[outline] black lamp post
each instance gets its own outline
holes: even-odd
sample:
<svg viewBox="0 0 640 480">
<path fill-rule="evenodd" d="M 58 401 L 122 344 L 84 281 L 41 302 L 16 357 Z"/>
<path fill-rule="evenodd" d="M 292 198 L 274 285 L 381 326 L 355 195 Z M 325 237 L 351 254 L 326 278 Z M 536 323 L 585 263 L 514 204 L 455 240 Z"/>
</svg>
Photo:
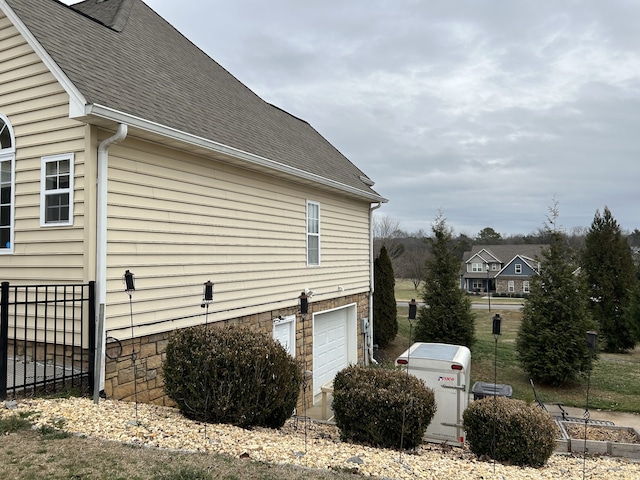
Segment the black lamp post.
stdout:
<svg viewBox="0 0 640 480">
<path fill-rule="evenodd" d="M 585 412 L 583 417 L 585 422 L 584 437 L 583 462 L 583 478 L 585 477 L 586 469 L 587 438 L 587 432 L 589 420 L 590 418 L 589 407 L 590 377 L 592 368 L 593 354 L 596 349 L 597 343 L 597 332 L 593 331 L 586 331 L 586 345 L 589 351 L 589 362 L 588 379 L 586 397 Z"/>
<path fill-rule="evenodd" d="M 299 308 L 302 319 L 302 340 L 303 372 L 302 387 L 303 385 L 303 400 L 304 430 L 304 443 L 305 447 L 304 454 L 307 453 L 307 399 L 306 395 L 308 380 L 306 345 L 305 341 L 306 341 L 305 321 L 309 306 L 309 297 L 305 291 L 303 290 L 298 298 L 299 302 Z"/>
<path fill-rule="evenodd" d="M 201 305 L 202 308 L 206 308 L 205 317 L 205 335 L 209 336 L 208 323 L 208 316 L 209 306 L 213 300 L 213 290 L 214 284 L 209 280 L 203 284 L 203 297 Z M 204 419 L 204 437 L 206 440 L 207 436 L 208 396 L 209 396 L 208 385 L 209 357 L 204 359 L 205 371 L 206 369 L 204 381 L 205 396 Z"/>
<path fill-rule="evenodd" d="M 410 327 L 409 344 L 409 348 L 407 351 L 407 356 L 405 388 L 408 389 L 409 369 L 409 362 L 410 352 L 412 344 L 412 329 L 413 321 L 415 321 L 417 314 L 417 303 L 415 299 L 411 299 L 411 300 L 408 304 L 408 319 Z M 402 462 L 402 456 L 404 437 L 404 433 L 407 413 L 408 401 L 407 397 L 403 408 L 402 425 L 401 435 L 400 450 L 400 456 L 399 461 Z"/>
<path fill-rule="evenodd" d="M 495 456 L 496 438 L 497 394 L 497 348 L 498 338 L 501 334 L 501 319 L 500 314 L 496 313 L 492 320 L 492 334 L 494 337 L 495 342 L 494 357 L 494 407 L 493 430 L 493 460 L 494 474 L 495 472 Z"/>
<path fill-rule="evenodd" d="M 138 408 L 137 385 L 137 371 L 136 354 L 134 340 L 134 330 L 132 306 L 132 295 L 135 290 L 135 279 L 134 275 L 130 270 L 126 270 L 123 276 L 123 282 L 125 285 L 125 293 L 127 293 L 129 297 L 130 311 L 131 343 L 132 350 L 131 355 L 133 367 L 134 379 L 133 377 L 134 387 L 135 410 L 136 424 L 138 426 Z"/>
</svg>

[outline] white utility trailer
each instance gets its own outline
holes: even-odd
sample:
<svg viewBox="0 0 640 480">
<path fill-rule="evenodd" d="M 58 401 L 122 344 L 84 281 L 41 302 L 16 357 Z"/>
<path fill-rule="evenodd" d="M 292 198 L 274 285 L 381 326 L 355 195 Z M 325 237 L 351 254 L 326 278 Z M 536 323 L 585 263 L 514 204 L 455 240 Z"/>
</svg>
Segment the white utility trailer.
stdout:
<svg viewBox="0 0 640 480">
<path fill-rule="evenodd" d="M 426 430 L 424 440 L 431 442 L 445 443 L 456 446 L 463 446 L 465 439 L 465 434 L 462 424 L 462 415 L 468 405 L 470 389 L 470 367 L 471 357 L 470 350 L 465 346 L 437 343 L 413 343 L 410 348 L 397 358 L 396 363 L 408 369 L 409 373 L 423 380 L 428 388 L 433 389 L 437 408 L 434 418 Z"/>
</svg>

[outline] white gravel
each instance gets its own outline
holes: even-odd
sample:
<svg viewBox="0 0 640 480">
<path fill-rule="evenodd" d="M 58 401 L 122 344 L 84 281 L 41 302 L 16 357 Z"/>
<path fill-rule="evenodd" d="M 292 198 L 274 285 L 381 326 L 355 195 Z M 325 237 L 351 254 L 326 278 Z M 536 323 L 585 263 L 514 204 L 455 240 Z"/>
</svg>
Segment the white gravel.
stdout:
<svg viewBox="0 0 640 480">
<path fill-rule="evenodd" d="M 13 409 L 37 412 L 35 424 L 56 426 L 70 433 L 158 448 L 217 453 L 272 463 L 283 463 L 321 469 L 346 469 L 370 476 L 397 479 L 521 479 L 561 479 L 565 480 L 594 479 L 640 479 L 640 465 L 621 459 L 602 457 L 588 457 L 585 464 L 582 456 L 553 455 L 545 467 L 538 469 L 507 466 L 497 463 L 480 461 L 466 449 L 454 448 L 443 449 L 439 445 L 427 444 L 412 453 L 400 453 L 392 450 L 378 449 L 341 442 L 334 426 L 292 419 L 280 430 L 262 429 L 247 430 L 227 425 L 207 424 L 206 432 L 203 424 L 186 419 L 175 409 L 144 404 L 138 404 L 137 424 L 135 403 L 103 400 L 97 405 L 87 398 L 19 400 Z M 0 408 L 0 415 L 11 414 L 9 410 Z"/>
</svg>

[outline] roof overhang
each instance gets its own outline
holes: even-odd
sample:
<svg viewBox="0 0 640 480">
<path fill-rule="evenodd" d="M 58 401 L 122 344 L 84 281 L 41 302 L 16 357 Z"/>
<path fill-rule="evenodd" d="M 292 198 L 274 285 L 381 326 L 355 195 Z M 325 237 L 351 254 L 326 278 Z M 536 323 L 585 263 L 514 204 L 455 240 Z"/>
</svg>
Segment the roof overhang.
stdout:
<svg viewBox="0 0 640 480">
<path fill-rule="evenodd" d="M 111 130 L 121 123 L 128 124 L 130 131 L 130 135 L 146 140 L 162 144 L 171 148 L 207 157 L 272 176 L 291 179 L 313 186 L 340 192 L 348 196 L 353 197 L 373 203 L 387 203 L 387 199 L 372 192 L 367 192 L 342 183 L 301 170 L 267 158 L 263 157 L 182 131 L 100 105 L 89 104 L 84 106 L 81 114 L 77 106 L 70 108 L 70 118 Z"/>
</svg>

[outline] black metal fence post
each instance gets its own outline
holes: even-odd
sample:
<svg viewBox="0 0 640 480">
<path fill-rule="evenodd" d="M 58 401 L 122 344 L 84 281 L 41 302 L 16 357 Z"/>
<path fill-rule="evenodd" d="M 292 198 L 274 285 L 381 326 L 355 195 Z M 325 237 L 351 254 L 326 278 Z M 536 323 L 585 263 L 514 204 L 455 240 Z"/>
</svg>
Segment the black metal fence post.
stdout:
<svg viewBox="0 0 640 480">
<path fill-rule="evenodd" d="M 88 286 L 89 290 L 89 306 L 88 304 L 89 312 L 89 337 L 88 342 L 89 356 L 88 375 L 89 385 L 88 383 L 89 392 L 93 392 L 95 383 L 95 373 L 96 337 L 96 316 L 95 281 L 90 281 Z"/>
<path fill-rule="evenodd" d="M 9 312 L 8 308 L 9 298 L 9 282 L 1 282 L 0 307 L 0 400 L 6 399 L 7 395 L 7 373 L 8 367 L 7 363 L 8 359 L 8 322 Z"/>
</svg>

